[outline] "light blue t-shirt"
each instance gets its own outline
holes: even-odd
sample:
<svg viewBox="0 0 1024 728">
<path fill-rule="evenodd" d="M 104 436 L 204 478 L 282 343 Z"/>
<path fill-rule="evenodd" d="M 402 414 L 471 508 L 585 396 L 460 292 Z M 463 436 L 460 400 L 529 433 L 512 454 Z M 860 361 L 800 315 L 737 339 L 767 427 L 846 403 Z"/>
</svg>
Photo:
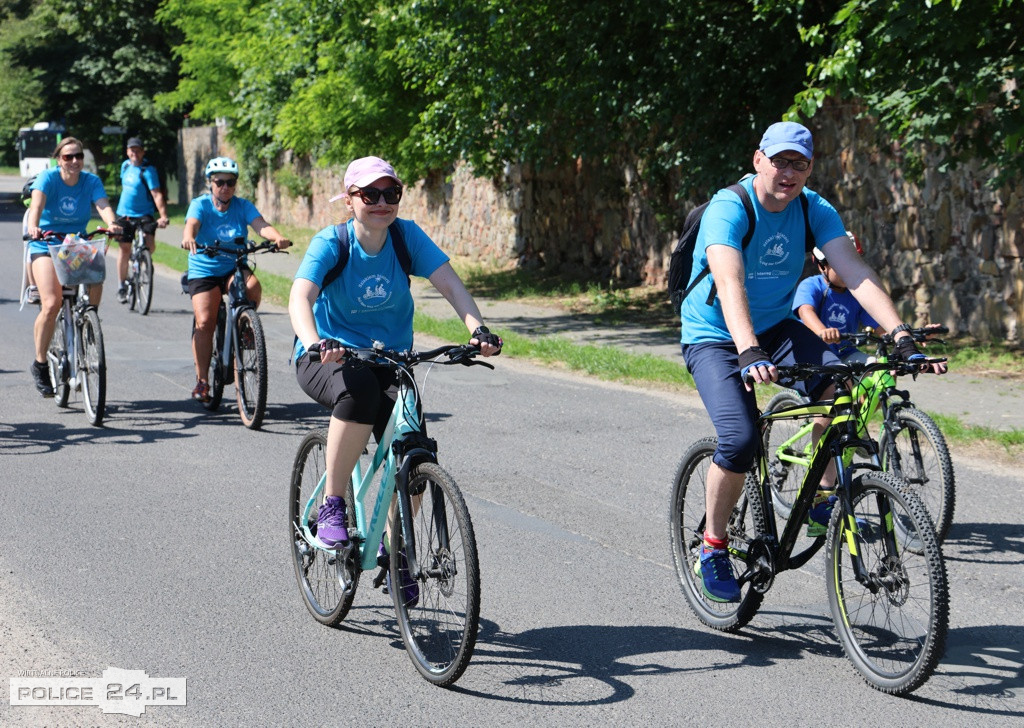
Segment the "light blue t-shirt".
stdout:
<svg viewBox="0 0 1024 728">
<path fill-rule="evenodd" d="M 864 326 L 877 328 L 878 324 L 864 309 L 849 290 L 834 291 L 822 275 L 816 275 L 801 281 L 797 289 L 792 307 L 794 313 L 802 305 L 811 305 L 822 322 L 827 327 L 838 329 L 842 333 L 854 333 Z M 850 341 L 841 341 L 837 344 L 828 344 L 829 348 L 842 358 L 857 349 Z"/>
<path fill-rule="evenodd" d="M 94 204 L 107 196 L 101 181 L 96 175 L 85 171 L 81 172 L 78 182 L 73 186 L 69 186 L 62 180 L 59 168 L 51 168 L 39 174 L 32 186 L 32 190 L 40 190 L 47 196 L 40 218 L 39 227 L 45 231 L 80 234 L 86 232 Z M 42 241 L 31 241 L 29 247 L 30 254 L 48 252 L 47 244 Z"/>
<path fill-rule="evenodd" d="M 134 166 L 130 160 L 125 160 L 121 167 L 121 177 L 122 191 L 116 211 L 118 216 L 139 217 L 155 214 L 156 208 L 148 190 L 160 188 L 159 178 L 156 168 L 152 166 L 144 159 L 141 166 Z"/>
<path fill-rule="evenodd" d="M 211 195 L 207 193 L 192 200 L 186 214 L 186 220 L 190 218 L 198 220 L 200 224 L 196 237 L 197 244 L 206 245 L 219 243 L 222 247 L 241 248 L 233 242 L 238 237 L 247 237 L 248 226 L 262 216 L 251 202 L 243 198 L 233 197 L 226 212 L 220 212 L 215 208 Z M 188 255 L 188 278 L 221 277 L 230 274 L 234 269 L 234 260 L 224 255 L 212 257 L 201 252 Z"/>
<path fill-rule="evenodd" d="M 749 194 L 755 210 L 755 231 L 743 255 L 746 294 L 755 333 L 759 334 L 786 319 L 792 317 L 792 299 L 805 263 L 805 223 L 801 202 L 795 198 L 782 212 L 772 213 L 763 208 L 753 190 L 753 176 L 740 181 Z M 742 241 L 748 229 L 748 219 L 741 200 L 736 194 L 724 189 L 715 194 L 703 215 L 695 247 L 691 281 L 707 266 L 706 248 L 719 243 L 742 251 Z M 694 289 L 681 304 L 681 343 L 689 344 L 731 340 L 718 295 L 709 306 L 707 300 L 714 278 L 708 274 Z M 835 208 L 818 194 L 805 188 L 808 201 L 808 220 L 816 241 L 823 243 L 845 235 L 845 228 Z"/>
<path fill-rule="evenodd" d="M 408 281 L 395 252 L 390 231 L 383 247 L 375 256 L 368 255 L 359 242 L 351 219 L 346 222 L 351 247 L 349 258 L 340 275 L 322 290 L 312 306 L 318 333 L 322 338 L 334 338 L 347 347 L 368 348 L 377 340 L 396 350 L 411 349 L 413 342 L 413 322 L 414 304 Z M 314 235 L 294 278 L 309 280 L 319 287 L 339 260 L 341 244 L 333 225 Z M 410 274 L 427 278 L 450 259 L 415 222 L 409 220 L 398 219 L 411 262 Z M 295 349 L 296 358 L 306 353 L 300 340 Z"/>
</svg>

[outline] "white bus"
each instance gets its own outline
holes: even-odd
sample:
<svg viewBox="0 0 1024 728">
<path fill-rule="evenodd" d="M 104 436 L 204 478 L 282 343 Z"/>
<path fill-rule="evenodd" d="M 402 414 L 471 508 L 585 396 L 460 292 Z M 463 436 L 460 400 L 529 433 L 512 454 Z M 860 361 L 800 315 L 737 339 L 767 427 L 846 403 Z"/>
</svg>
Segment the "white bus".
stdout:
<svg viewBox="0 0 1024 728">
<path fill-rule="evenodd" d="M 54 149 L 64 135 L 65 131 L 64 127 L 51 122 L 37 122 L 31 127 L 24 127 L 19 130 L 16 143 L 19 159 L 20 175 L 24 178 L 29 178 L 43 171 L 55 163 L 51 156 Z"/>
</svg>

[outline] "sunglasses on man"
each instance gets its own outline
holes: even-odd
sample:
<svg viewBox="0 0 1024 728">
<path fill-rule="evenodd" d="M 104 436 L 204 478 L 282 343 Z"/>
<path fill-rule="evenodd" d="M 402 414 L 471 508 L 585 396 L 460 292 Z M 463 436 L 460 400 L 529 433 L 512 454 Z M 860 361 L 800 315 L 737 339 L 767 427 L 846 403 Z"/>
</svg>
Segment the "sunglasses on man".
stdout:
<svg viewBox="0 0 1024 728">
<path fill-rule="evenodd" d="M 229 178 L 227 179 L 211 179 L 212 183 L 219 188 L 226 185 L 230 188 L 235 188 L 237 181 L 235 178 Z"/>
</svg>

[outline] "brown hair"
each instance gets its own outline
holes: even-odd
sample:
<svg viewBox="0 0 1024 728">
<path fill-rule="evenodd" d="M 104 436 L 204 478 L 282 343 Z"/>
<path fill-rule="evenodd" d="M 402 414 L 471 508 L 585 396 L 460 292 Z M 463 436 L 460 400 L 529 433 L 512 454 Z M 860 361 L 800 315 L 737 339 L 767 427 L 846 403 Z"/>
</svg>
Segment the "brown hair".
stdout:
<svg viewBox="0 0 1024 728">
<path fill-rule="evenodd" d="M 62 139 L 57 145 L 52 155 L 53 158 L 59 158 L 62 149 L 72 144 L 76 144 L 81 147 L 84 152 L 84 146 L 81 141 L 74 137 L 69 136 Z"/>
</svg>

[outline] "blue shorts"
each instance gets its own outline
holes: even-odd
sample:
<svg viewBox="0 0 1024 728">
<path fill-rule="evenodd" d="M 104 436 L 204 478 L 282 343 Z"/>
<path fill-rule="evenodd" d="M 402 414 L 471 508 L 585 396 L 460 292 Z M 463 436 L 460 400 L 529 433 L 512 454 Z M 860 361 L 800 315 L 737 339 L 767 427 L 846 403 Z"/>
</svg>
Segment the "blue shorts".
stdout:
<svg viewBox="0 0 1024 728">
<path fill-rule="evenodd" d="M 760 438 L 756 425 L 757 412 L 755 394 L 746 390 L 740 378 L 737 349 L 732 341 L 682 344 L 682 354 L 718 436 L 718 446 L 712 460 L 721 467 L 735 473 L 747 472 L 754 463 Z M 776 365 L 792 365 L 797 363 L 838 364 L 841 360 L 800 321 L 788 319 L 758 335 L 759 346 L 769 354 Z M 796 384 L 793 388 L 813 398 L 820 397 L 831 381 L 819 376 Z"/>
</svg>

